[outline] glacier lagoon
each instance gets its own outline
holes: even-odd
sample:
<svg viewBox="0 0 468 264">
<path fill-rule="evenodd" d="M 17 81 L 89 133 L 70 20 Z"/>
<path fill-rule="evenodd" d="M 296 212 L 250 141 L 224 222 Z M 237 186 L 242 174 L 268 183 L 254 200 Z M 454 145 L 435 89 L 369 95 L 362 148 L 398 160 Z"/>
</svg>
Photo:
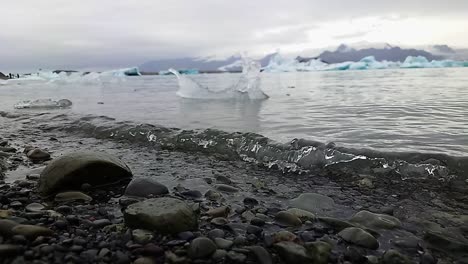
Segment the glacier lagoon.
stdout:
<svg viewBox="0 0 468 264">
<path fill-rule="evenodd" d="M 20 101 L 52 98 L 51 100 L 68 99 L 73 102 L 71 108 L 49 111 L 110 116 L 117 119 L 188 129 L 216 128 L 227 131 L 256 132 L 284 143 L 298 137 L 325 142 L 332 141 L 341 146 L 357 148 L 369 148 L 384 151 L 414 151 L 443 153 L 464 157 L 468 151 L 468 88 L 468 68 L 436 68 L 431 69 L 385 69 L 381 70 L 268 73 L 260 73 L 260 88 L 270 97 L 265 100 L 228 99 L 220 100 L 183 98 L 177 95 L 178 83 L 175 76 L 142 76 L 138 77 L 116 76 L 104 76 L 77 78 L 56 78 L 48 80 L 17 80 L 0 84 L 1 111 L 35 111 L 31 110 L 14 110 L 14 105 Z M 190 75 L 195 81 L 209 87 L 222 87 L 239 80 L 240 74 L 226 74 Z"/>
</svg>

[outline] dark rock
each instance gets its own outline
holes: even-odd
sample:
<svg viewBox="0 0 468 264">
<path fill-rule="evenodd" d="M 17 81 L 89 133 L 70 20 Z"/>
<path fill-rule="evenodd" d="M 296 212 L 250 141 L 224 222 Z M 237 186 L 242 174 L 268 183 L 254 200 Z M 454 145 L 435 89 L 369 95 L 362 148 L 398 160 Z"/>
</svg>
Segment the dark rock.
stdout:
<svg viewBox="0 0 468 264">
<path fill-rule="evenodd" d="M 130 264 L 131 262 L 131 261 L 128 255 L 120 251 L 117 251 L 113 256 L 113 261 L 117 264 Z"/>
<path fill-rule="evenodd" d="M 33 240 L 40 236 L 51 236 L 55 233 L 54 232 L 48 228 L 40 226 L 30 225 L 18 225 L 14 227 L 13 226 L 12 232 L 19 235 L 22 235 L 31 240 Z"/>
<path fill-rule="evenodd" d="M 225 218 L 221 217 L 217 217 L 217 218 L 212 219 L 210 223 L 217 226 L 223 226 L 229 223 L 229 221 Z"/>
<path fill-rule="evenodd" d="M 70 247 L 70 251 L 75 252 L 79 252 L 83 251 L 83 247 L 79 245 L 72 245 L 74 246 Z"/>
<path fill-rule="evenodd" d="M 205 213 L 211 217 L 227 217 L 229 215 L 230 209 L 228 206 L 223 206 L 219 207 L 211 209 Z"/>
<path fill-rule="evenodd" d="M 350 222 L 359 224 L 368 228 L 373 229 L 392 229 L 401 226 L 401 222 L 396 218 L 390 215 L 378 214 L 372 213 L 368 211 L 360 211 L 351 218 Z"/>
<path fill-rule="evenodd" d="M 124 214 L 125 224 L 132 228 L 143 228 L 166 234 L 168 233 L 173 234 L 196 229 L 198 225 L 198 219 L 191 207 L 190 207 L 183 201 L 177 199 L 164 197 L 162 198 L 154 198 L 130 205 L 125 209 Z"/>
<path fill-rule="evenodd" d="M 338 235 L 346 241 L 357 245 L 371 249 L 377 249 L 379 246 L 379 244 L 375 237 L 370 234 L 362 229 L 354 227 L 350 227 L 345 229 L 338 233 Z"/>
<path fill-rule="evenodd" d="M 311 257 L 307 255 L 306 249 L 302 246 L 296 243 L 283 241 L 283 242 L 276 243 L 274 246 L 285 263 L 306 264 L 313 263 L 313 261 Z"/>
<path fill-rule="evenodd" d="M 254 199 L 256 198 L 247 197 L 245 199 L 244 197 L 243 203 L 248 206 L 255 206 L 259 204 L 258 200 Z"/>
<path fill-rule="evenodd" d="M 247 241 L 245 236 L 239 235 L 235 237 L 233 241 L 234 245 L 238 246 L 242 246 L 246 244 Z"/>
<path fill-rule="evenodd" d="M 390 250 L 386 251 L 382 258 L 381 264 L 411 264 L 413 263 L 407 256 L 403 255 L 397 251 L 395 250 Z"/>
<path fill-rule="evenodd" d="M 194 199 L 198 199 L 202 197 L 203 196 L 201 192 L 197 190 L 188 190 L 186 191 L 182 191 L 180 194 L 187 198 Z"/>
<path fill-rule="evenodd" d="M 231 179 L 228 178 L 228 177 L 220 175 L 217 175 L 215 176 L 216 182 L 223 184 L 230 184 L 232 183 Z"/>
<path fill-rule="evenodd" d="M 145 245 L 143 249 L 142 255 L 147 256 L 152 256 L 156 257 L 160 256 L 164 254 L 164 250 L 160 247 L 154 244 L 150 243 L 146 245 Z"/>
<path fill-rule="evenodd" d="M 127 187 L 125 191 L 125 195 L 137 197 L 143 197 L 158 196 L 170 193 L 169 192 L 168 188 L 162 184 L 151 178 L 136 178 L 131 181 Z"/>
<path fill-rule="evenodd" d="M 208 237 L 212 239 L 219 238 L 224 238 L 225 234 L 225 232 L 223 230 L 219 229 L 212 229 L 214 230 L 210 230 L 207 234 Z"/>
<path fill-rule="evenodd" d="M 275 242 L 281 242 L 286 241 L 288 242 L 295 241 L 297 237 L 296 235 L 286 230 L 282 230 L 277 232 L 273 235 L 274 241 Z"/>
<path fill-rule="evenodd" d="M 257 226 L 253 225 L 248 225 L 246 230 L 247 234 L 253 234 L 257 236 L 260 236 L 262 234 L 263 230 L 263 229 Z"/>
<path fill-rule="evenodd" d="M 230 193 L 234 193 L 240 191 L 237 188 L 229 185 L 223 184 L 216 184 L 215 187 L 218 191 Z"/>
<path fill-rule="evenodd" d="M 17 245 L 5 244 L 0 244 L 0 259 L 4 259 L 10 257 L 16 256 L 20 254 L 21 254 L 21 247 Z"/>
<path fill-rule="evenodd" d="M 140 201 L 141 200 L 137 198 L 127 197 L 123 197 L 119 199 L 119 205 L 123 207 L 124 208 L 125 208 L 132 204 L 136 203 Z"/>
<path fill-rule="evenodd" d="M 278 223 L 282 225 L 289 226 L 298 226 L 302 225 L 302 221 L 297 217 L 290 213 L 286 211 L 281 211 L 276 214 L 275 218 Z"/>
<path fill-rule="evenodd" d="M 56 211 L 62 214 L 68 214 L 72 212 L 72 208 L 71 207 L 66 205 L 61 205 L 63 206 L 60 206 L 56 208 L 55 207 L 55 211 Z"/>
<path fill-rule="evenodd" d="M 437 259 L 433 257 L 430 253 L 426 252 L 422 255 L 421 254 L 420 260 L 420 264 L 435 264 L 437 263 Z"/>
<path fill-rule="evenodd" d="M 80 258 L 92 263 L 93 262 L 96 260 L 98 252 L 100 252 L 96 249 L 91 249 L 81 252 L 80 257 Z"/>
<path fill-rule="evenodd" d="M 37 203 L 32 203 L 30 204 L 29 204 L 25 207 L 26 211 L 33 212 L 37 212 L 41 211 L 45 209 L 45 206 L 41 204 Z"/>
<path fill-rule="evenodd" d="M 335 204 L 332 198 L 320 194 L 314 193 L 305 193 L 294 199 L 290 200 L 290 205 L 292 207 L 308 211 L 314 213 L 320 213 L 324 211 L 332 209 L 335 205 Z"/>
<path fill-rule="evenodd" d="M 19 201 L 14 201 L 12 202 L 11 202 L 9 206 L 12 208 L 13 208 L 17 209 L 22 207 L 24 205 Z"/>
<path fill-rule="evenodd" d="M 270 253 L 264 248 L 260 246 L 252 246 L 247 248 L 249 249 L 249 250 L 254 257 L 255 257 L 256 263 L 263 264 L 272 264 L 273 262 Z"/>
<path fill-rule="evenodd" d="M 152 240 L 154 236 L 153 232 L 146 230 L 140 229 L 136 229 L 132 231 L 132 236 L 134 241 L 141 244 L 145 244 Z"/>
<path fill-rule="evenodd" d="M 67 191 L 69 192 L 64 192 L 58 193 L 55 197 L 55 201 L 58 202 L 68 202 L 81 201 L 88 202 L 92 201 L 92 198 L 89 196 L 81 192 L 73 191 Z"/>
<path fill-rule="evenodd" d="M 193 232 L 189 231 L 184 231 L 186 232 L 182 232 L 178 234 L 177 233 L 177 237 L 183 240 L 188 241 L 189 241 L 196 237 L 195 236 Z"/>
<path fill-rule="evenodd" d="M 308 211 L 296 208 L 291 208 L 287 210 L 287 212 L 295 216 L 301 220 L 302 221 L 312 221 L 316 219 L 317 217 L 312 213 Z"/>
<path fill-rule="evenodd" d="M 155 264 L 157 263 L 154 258 L 146 257 L 141 257 L 137 259 L 132 263 L 135 264 Z"/>
<path fill-rule="evenodd" d="M 222 260 L 226 257 L 227 253 L 227 251 L 220 249 L 216 250 L 215 252 L 212 256 L 212 258 L 213 260 L 218 262 Z"/>
<path fill-rule="evenodd" d="M 34 162 L 37 162 L 46 161 L 50 159 L 50 154 L 47 152 L 38 148 L 34 148 L 36 149 L 29 150 L 26 155 L 27 155 L 28 158 Z"/>
<path fill-rule="evenodd" d="M 226 256 L 227 259 L 231 261 L 229 262 L 236 263 L 243 263 L 245 262 L 247 258 L 244 254 L 233 251 L 229 251 Z"/>
<path fill-rule="evenodd" d="M 15 234 L 12 230 L 14 227 L 18 225 L 19 224 L 15 222 L 10 220 L 1 220 L 0 218 L 0 236 L 2 236 L 9 237 L 14 235 Z"/>
<path fill-rule="evenodd" d="M 331 245 L 325 242 L 321 241 L 318 241 L 314 242 L 306 243 L 305 245 L 308 255 L 313 259 L 313 263 L 320 264 L 327 264 L 328 262 L 332 247 Z"/>
<path fill-rule="evenodd" d="M 223 249 L 228 249 L 232 247 L 233 243 L 234 242 L 226 239 L 220 238 L 215 238 L 214 241 L 218 248 Z"/>
<path fill-rule="evenodd" d="M 351 227 L 355 227 L 355 225 L 347 221 L 341 220 L 336 218 L 328 217 L 319 217 L 318 220 L 325 223 L 329 226 L 331 227 L 338 232 L 346 228 Z"/>
<path fill-rule="evenodd" d="M 262 219 L 255 217 L 256 218 L 252 218 L 250 221 L 251 226 L 252 225 L 259 226 L 263 226 L 265 225 L 265 221 Z"/>
<path fill-rule="evenodd" d="M 347 247 L 345 252 L 344 255 L 344 259 L 349 261 L 352 263 L 365 263 L 367 262 L 366 251 L 355 247 Z"/>
<path fill-rule="evenodd" d="M 21 235 L 14 235 L 12 238 L 13 241 L 17 244 L 26 244 L 27 242 L 27 240 L 25 236 Z"/>
<path fill-rule="evenodd" d="M 92 222 L 92 226 L 96 228 L 101 228 L 105 226 L 111 225 L 112 224 L 110 220 L 106 219 L 98 219 L 100 220 L 96 220 Z"/>
<path fill-rule="evenodd" d="M 433 249 L 445 252 L 450 254 L 457 255 L 462 255 L 468 253 L 468 240 L 461 237 L 450 236 L 448 232 L 443 233 L 434 231 L 427 231 L 424 236 L 424 240 L 429 243 L 429 247 Z"/>
<path fill-rule="evenodd" d="M 63 230 L 67 228 L 68 227 L 68 223 L 66 221 L 62 220 L 57 220 L 54 224 L 54 226 L 58 229 Z"/>
<path fill-rule="evenodd" d="M 216 201 L 222 198 L 222 194 L 213 190 L 209 190 L 204 194 L 206 195 L 204 195 L 206 199 L 208 199 L 212 201 Z"/>
<path fill-rule="evenodd" d="M 199 258 L 205 258 L 210 256 L 215 252 L 217 248 L 213 241 L 205 237 L 200 237 L 195 239 L 190 243 L 190 245 L 188 251 L 189 256 L 196 259 Z"/>
<path fill-rule="evenodd" d="M 82 184 L 87 183 L 93 186 L 97 186 L 115 183 L 123 180 L 127 180 L 131 178 L 132 174 L 128 166 L 116 158 L 106 153 L 84 152 L 71 153 L 73 154 L 64 155 L 54 160 L 46 166 L 46 168 L 42 171 L 39 183 L 39 191 L 44 195 L 48 195 L 65 190 L 79 190 Z"/>
</svg>

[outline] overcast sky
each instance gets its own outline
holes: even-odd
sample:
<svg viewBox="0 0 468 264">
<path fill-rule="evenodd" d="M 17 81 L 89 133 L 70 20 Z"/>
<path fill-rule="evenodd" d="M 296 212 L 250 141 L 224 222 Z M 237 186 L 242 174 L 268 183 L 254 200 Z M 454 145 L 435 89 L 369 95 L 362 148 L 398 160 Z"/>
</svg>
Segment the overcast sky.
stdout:
<svg viewBox="0 0 468 264">
<path fill-rule="evenodd" d="M 297 0 L 190 0 L 80 0 L 76 1 L 54 0 L 12 0 L 2 1 L 0 9 L 0 70 L 14 70 L 23 71 L 41 68 L 86 68 L 99 67 L 108 68 L 137 65 L 152 59 L 189 56 L 224 56 L 243 51 L 258 55 L 276 51 L 299 53 L 318 48 L 362 41 L 409 45 L 444 44 L 461 47 L 468 47 L 468 0 Z"/>
</svg>

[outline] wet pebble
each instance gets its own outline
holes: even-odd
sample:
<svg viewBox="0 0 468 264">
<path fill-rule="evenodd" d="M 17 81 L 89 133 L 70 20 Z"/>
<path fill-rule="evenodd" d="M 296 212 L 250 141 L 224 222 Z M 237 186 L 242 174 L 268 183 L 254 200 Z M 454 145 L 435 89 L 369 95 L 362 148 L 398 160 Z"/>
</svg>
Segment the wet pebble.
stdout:
<svg viewBox="0 0 468 264">
<path fill-rule="evenodd" d="M 188 251 L 189 256 L 192 258 L 204 258 L 210 256 L 216 251 L 217 247 L 213 241 L 205 237 L 201 237 L 194 239 L 190 244 Z"/>
</svg>

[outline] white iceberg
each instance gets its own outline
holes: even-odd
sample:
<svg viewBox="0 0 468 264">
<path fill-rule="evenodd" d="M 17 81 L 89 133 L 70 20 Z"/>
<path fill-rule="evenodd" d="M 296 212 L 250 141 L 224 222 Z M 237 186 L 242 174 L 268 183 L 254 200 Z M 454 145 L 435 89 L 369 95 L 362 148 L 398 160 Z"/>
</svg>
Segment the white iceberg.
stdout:
<svg viewBox="0 0 468 264">
<path fill-rule="evenodd" d="M 239 78 L 237 79 L 231 84 L 226 87 L 214 87 L 201 84 L 196 80 L 189 76 L 181 74 L 176 70 L 170 68 L 168 71 L 176 76 L 179 84 L 179 90 L 177 91 L 177 95 L 184 98 L 201 99 L 227 99 L 238 98 L 236 99 L 246 98 L 254 100 L 258 100 L 267 99 L 268 97 L 260 88 L 260 73 L 261 65 L 257 62 L 243 57 L 242 72 Z"/>
<path fill-rule="evenodd" d="M 429 61 L 423 56 L 412 57 L 412 56 L 407 57 L 404 62 L 377 61 L 374 56 L 369 56 L 364 58 L 357 62 L 350 61 L 346 62 L 331 64 L 324 63 L 319 59 L 309 59 L 311 60 L 301 62 L 296 59 L 284 59 L 278 54 L 272 58 L 267 66 L 262 69 L 267 72 L 288 72 L 311 71 L 334 71 L 357 70 L 384 69 L 431 68 L 467 67 L 468 67 L 468 61 L 455 61 L 451 60 Z"/>
<path fill-rule="evenodd" d="M 66 108 L 71 107 L 72 103 L 70 100 L 66 99 L 61 99 L 56 101 L 51 99 L 38 99 L 36 100 L 31 100 L 18 102 L 18 103 L 14 105 L 14 108 L 19 109 L 47 109 L 62 108 Z"/>
</svg>

